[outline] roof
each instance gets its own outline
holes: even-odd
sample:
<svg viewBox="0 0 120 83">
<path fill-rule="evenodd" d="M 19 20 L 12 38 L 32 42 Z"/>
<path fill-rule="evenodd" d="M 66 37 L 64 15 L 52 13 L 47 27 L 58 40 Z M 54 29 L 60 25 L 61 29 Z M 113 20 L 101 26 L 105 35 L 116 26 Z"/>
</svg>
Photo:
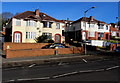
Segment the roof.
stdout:
<svg viewBox="0 0 120 83">
<path fill-rule="evenodd" d="M 86 19 L 86 22 L 91 22 L 96 23 L 100 23 L 107 24 L 104 22 L 100 21 L 93 18 L 93 21 L 91 21 L 91 19 L 87 17 L 83 17 L 79 19 L 73 22 L 73 23 L 82 22 L 80 21 L 85 21 Z"/>
<path fill-rule="evenodd" d="M 120 31 L 120 30 L 118 30 L 118 29 L 111 26 L 110 29 L 110 31 L 116 31 Z"/>
<path fill-rule="evenodd" d="M 36 16 L 35 12 L 31 11 L 26 11 L 24 12 L 19 14 L 12 17 L 12 18 L 21 19 L 25 19 L 32 18 L 30 19 L 34 18 L 34 19 L 42 21 L 43 20 L 48 20 L 53 21 L 65 23 L 63 21 L 59 20 L 56 19 L 44 13 L 41 13 L 40 11 L 39 16 Z"/>
</svg>

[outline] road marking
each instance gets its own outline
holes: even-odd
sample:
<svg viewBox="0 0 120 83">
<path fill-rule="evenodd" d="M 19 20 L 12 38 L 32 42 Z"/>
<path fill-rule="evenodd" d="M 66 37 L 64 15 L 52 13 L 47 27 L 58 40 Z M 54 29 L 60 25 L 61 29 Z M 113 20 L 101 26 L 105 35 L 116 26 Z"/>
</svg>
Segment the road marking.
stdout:
<svg viewBox="0 0 120 83">
<path fill-rule="evenodd" d="M 99 71 L 104 71 L 106 69 L 97 69 L 99 70 L 94 70 L 98 72 Z"/>
<path fill-rule="evenodd" d="M 6 69 L 2 69 L 5 70 L 9 70 L 18 69 L 16 68 L 10 68 Z"/>
<path fill-rule="evenodd" d="M 51 78 L 56 78 L 65 76 L 70 75 L 71 75 L 79 73 L 76 71 L 74 72 L 66 73 L 54 76 Z"/>
<path fill-rule="evenodd" d="M 87 60 L 83 59 L 82 59 L 86 64 L 87 62 Z"/>
<path fill-rule="evenodd" d="M 9 82 L 14 82 L 16 80 L 9 80 Z"/>
<path fill-rule="evenodd" d="M 66 65 L 70 63 L 65 63 L 61 62 L 57 65 L 61 66 L 59 65 Z"/>
<path fill-rule="evenodd" d="M 33 64 L 28 67 L 32 67 L 36 65 L 37 64 Z"/>
<path fill-rule="evenodd" d="M 43 77 L 39 78 L 31 78 L 21 79 L 17 79 L 17 81 L 21 81 L 32 80 L 46 80 L 51 78 L 49 77 Z M 15 81 L 14 79 L 13 81 Z"/>
<path fill-rule="evenodd" d="M 112 66 L 114 67 L 106 68 L 106 70 L 110 70 L 113 69 L 120 67 L 118 66 Z"/>
<path fill-rule="evenodd" d="M 79 73 L 81 73 L 92 72 L 96 70 L 85 70 L 83 71 L 79 71 Z"/>
<path fill-rule="evenodd" d="M 120 67 L 118 66 L 114 66 L 112 67 L 111 67 L 104 69 L 91 70 L 77 71 L 67 73 L 61 74 L 51 77 L 47 77 L 35 78 L 28 78 L 24 79 L 10 80 L 6 82 L 9 82 L 20 81 L 33 80 L 46 80 L 52 78 L 57 78 L 65 76 L 72 75 L 80 73 L 88 73 L 93 72 L 97 71 L 95 72 L 108 70 L 114 69 Z"/>
</svg>

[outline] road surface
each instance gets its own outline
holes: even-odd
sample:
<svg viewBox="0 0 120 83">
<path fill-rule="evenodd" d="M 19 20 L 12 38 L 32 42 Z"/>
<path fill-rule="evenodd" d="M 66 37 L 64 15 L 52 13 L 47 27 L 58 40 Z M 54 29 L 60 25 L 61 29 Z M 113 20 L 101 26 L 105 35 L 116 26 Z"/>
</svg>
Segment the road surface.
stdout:
<svg viewBox="0 0 120 83">
<path fill-rule="evenodd" d="M 79 62 L 69 63 L 62 63 L 62 62 L 57 65 L 38 66 L 38 64 L 36 67 L 36 64 L 28 65 L 27 67 L 13 68 L 3 69 L 3 82 L 19 82 L 26 81 L 25 83 L 29 82 L 30 83 L 37 83 L 37 81 L 119 81 L 120 77 L 120 68 L 119 70 L 120 64 L 120 58 L 116 57 L 115 58 L 102 60 L 92 61 L 88 61 L 84 59 L 83 58 L 83 63 Z"/>
</svg>

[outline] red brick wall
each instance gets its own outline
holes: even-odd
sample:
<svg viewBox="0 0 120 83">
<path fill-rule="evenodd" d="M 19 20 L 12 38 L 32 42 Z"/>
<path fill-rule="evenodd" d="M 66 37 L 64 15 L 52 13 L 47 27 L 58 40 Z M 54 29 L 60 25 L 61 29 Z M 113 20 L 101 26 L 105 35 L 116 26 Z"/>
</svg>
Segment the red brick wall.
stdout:
<svg viewBox="0 0 120 83">
<path fill-rule="evenodd" d="M 106 39 L 106 34 L 108 34 L 108 40 L 110 40 L 110 33 L 106 32 L 104 32 L 104 37 L 100 38 L 104 40 Z"/>
<path fill-rule="evenodd" d="M 48 45 L 48 43 L 16 43 L 6 42 L 4 43 L 3 44 L 3 50 L 6 50 L 8 45 L 9 45 L 10 49 L 10 50 L 15 49 L 29 49 L 40 48 L 46 45 Z"/>
<path fill-rule="evenodd" d="M 110 51 L 114 51 L 116 48 L 116 44 L 110 44 Z"/>
<path fill-rule="evenodd" d="M 72 48 L 67 48 L 53 49 L 41 49 L 27 50 L 6 50 L 6 58 L 10 58 L 21 57 L 36 56 L 40 56 L 53 55 L 55 54 L 55 50 L 59 51 L 58 52 L 58 54 L 68 54 L 79 53 L 83 52 L 83 49 L 80 47 L 76 47 Z"/>
</svg>

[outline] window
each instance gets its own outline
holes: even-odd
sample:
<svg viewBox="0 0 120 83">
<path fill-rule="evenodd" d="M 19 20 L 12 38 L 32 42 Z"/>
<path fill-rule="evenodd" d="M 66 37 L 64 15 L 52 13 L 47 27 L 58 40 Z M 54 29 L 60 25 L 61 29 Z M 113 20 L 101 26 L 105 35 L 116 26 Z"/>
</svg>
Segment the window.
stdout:
<svg viewBox="0 0 120 83">
<path fill-rule="evenodd" d="M 95 37 L 95 36 L 94 32 L 89 32 L 89 37 Z"/>
<path fill-rule="evenodd" d="M 106 30 L 108 30 L 108 25 L 106 25 Z"/>
<path fill-rule="evenodd" d="M 29 20 L 27 21 L 26 22 L 26 26 L 31 26 L 34 27 L 32 26 L 36 27 L 37 25 L 37 23 L 35 21 Z"/>
<path fill-rule="evenodd" d="M 65 36 L 65 33 L 63 29 L 62 32 L 62 36 Z"/>
<path fill-rule="evenodd" d="M 26 32 L 26 39 L 28 39 L 28 32 Z"/>
<path fill-rule="evenodd" d="M 85 22 L 83 22 L 83 27 L 85 27 Z"/>
<path fill-rule="evenodd" d="M 60 29 L 60 23 L 56 23 L 56 29 Z"/>
<path fill-rule="evenodd" d="M 17 18 L 16 22 L 16 26 L 21 26 L 21 20 L 18 20 Z"/>
<path fill-rule="evenodd" d="M 104 33 L 98 33 L 98 37 L 104 37 Z"/>
<path fill-rule="evenodd" d="M 47 28 L 51 28 L 51 26 L 52 22 L 43 21 L 43 27 Z"/>
<path fill-rule="evenodd" d="M 43 35 L 47 35 L 48 37 L 48 39 L 52 39 L 52 33 L 43 33 Z"/>
<path fill-rule="evenodd" d="M 94 24 L 89 24 L 89 27 L 94 27 Z"/>
<path fill-rule="evenodd" d="M 112 36 L 116 36 L 116 32 L 112 32 Z"/>
<path fill-rule="evenodd" d="M 98 27 L 98 29 L 104 29 L 104 24 L 99 24 Z"/>
<path fill-rule="evenodd" d="M 35 39 L 36 35 L 36 32 L 26 32 L 26 39 Z"/>
</svg>

